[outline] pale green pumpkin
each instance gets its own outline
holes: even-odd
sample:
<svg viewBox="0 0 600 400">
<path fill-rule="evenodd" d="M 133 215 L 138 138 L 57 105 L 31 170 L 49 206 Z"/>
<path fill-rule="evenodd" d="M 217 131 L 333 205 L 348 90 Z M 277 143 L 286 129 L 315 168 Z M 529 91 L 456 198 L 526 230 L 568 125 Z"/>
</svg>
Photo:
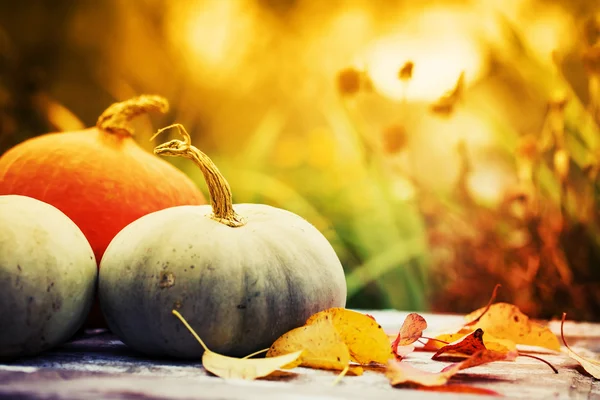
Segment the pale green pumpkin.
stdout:
<svg viewBox="0 0 600 400">
<path fill-rule="evenodd" d="M 17 195 L 2 195 L 0 199 L 0 359 L 34 355 L 65 342 L 81 327 L 91 307 L 95 290 L 97 274 L 96 262 L 92 248 L 82 232 L 72 220 L 54 206 L 30 197 Z"/>
<path fill-rule="evenodd" d="M 205 176 L 211 197 L 211 206 L 179 206 L 148 214 L 127 226 L 111 242 L 101 261 L 99 291 L 101 307 L 110 329 L 132 348 L 147 355 L 199 358 L 204 351 L 171 312 L 175 308 L 185 317 L 212 351 L 233 356 L 243 356 L 270 346 L 281 334 L 304 324 L 309 316 L 328 307 L 345 307 L 346 285 L 342 266 L 334 250 L 324 236 L 306 220 L 286 210 L 259 204 L 232 204 L 229 186 L 210 159 L 190 144 L 189 136 L 180 125 L 175 125 L 185 137 L 184 141 L 174 140 L 157 147 L 155 154 L 187 157 L 196 162 Z"/>
</svg>

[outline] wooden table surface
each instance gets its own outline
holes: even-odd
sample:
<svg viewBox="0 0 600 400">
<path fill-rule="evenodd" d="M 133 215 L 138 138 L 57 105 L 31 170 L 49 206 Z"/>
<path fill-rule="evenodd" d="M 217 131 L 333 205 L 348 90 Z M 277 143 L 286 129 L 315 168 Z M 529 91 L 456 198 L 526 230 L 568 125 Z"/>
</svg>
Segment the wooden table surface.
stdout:
<svg viewBox="0 0 600 400">
<path fill-rule="evenodd" d="M 434 399 L 495 398 L 490 396 L 429 392 L 391 387 L 383 374 L 366 370 L 362 376 L 347 376 L 336 386 L 332 385 L 336 372 L 299 368 L 292 370 L 290 376 L 249 381 L 227 381 L 206 373 L 199 362 L 187 362 L 147 359 L 132 352 L 111 333 L 95 333 L 79 336 L 65 345 L 39 356 L 0 365 L 0 398 L 17 399 L 198 399 L 216 400 L 237 399 L 325 400 L 344 399 Z M 564 354 L 544 354 L 543 357 L 559 369 L 558 375 L 537 360 L 521 357 L 514 362 L 497 362 L 472 368 L 459 375 L 458 383 L 491 389 L 509 398 L 532 399 L 600 399 L 600 384 L 580 369 L 577 363 Z M 564 327 L 570 344 L 582 352 L 591 351 L 600 352 L 600 324 L 568 323 Z M 374 316 L 387 332 L 397 332 L 407 313 L 394 311 L 364 311 Z M 446 327 L 462 323 L 462 317 L 454 315 L 434 315 L 424 313 L 430 328 L 424 334 L 432 334 Z M 436 372 L 441 370 L 446 364 L 431 360 L 431 352 L 415 352 L 409 355 L 409 361 L 418 368 Z M 560 331 L 559 322 L 553 322 L 549 325 L 556 334 Z"/>
</svg>

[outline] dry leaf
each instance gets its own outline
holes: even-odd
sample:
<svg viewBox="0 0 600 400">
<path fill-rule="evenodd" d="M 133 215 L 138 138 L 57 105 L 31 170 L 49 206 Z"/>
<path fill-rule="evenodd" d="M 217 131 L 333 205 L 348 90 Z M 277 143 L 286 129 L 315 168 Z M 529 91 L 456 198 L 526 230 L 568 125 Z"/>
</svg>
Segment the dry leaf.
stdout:
<svg viewBox="0 0 600 400">
<path fill-rule="evenodd" d="M 466 359 L 462 361 L 448 366 L 443 369 L 442 372 L 455 374 L 461 370 L 496 361 L 510 361 L 515 359 L 517 355 L 517 351 L 506 353 L 502 353 L 486 349 L 482 349 L 475 353 Z"/>
<path fill-rule="evenodd" d="M 257 378 L 264 377 L 280 369 L 284 368 L 295 367 L 294 362 L 301 357 L 302 350 L 272 358 L 251 359 L 247 358 L 240 359 L 226 356 L 215 353 L 209 350 L 205 350 L 202 359 L 203 366 L 206 370 L 219 377 L 229 379 L 236 379 L 253 380 Z"/>
<path fill-rule="evenodd" d="M 363 372 L 361 368 L 355 367 L 350 370 L 350 366 L 351 357 L 349 349 L 334 325 L 332 319 L 320 319 L 312 324 L 303 326 L 292 330 L 283 335 L 275 341 L 267 353 L 266 357 L 276 357 L 293 352 L 300 351 L 304 351 L 299 360 L 299 365 L 312 368 L 342 371 L 349 370 L 355 375 L 359 375 Z"/>
<path fill-rule="evenodd" d="M 440 386 L 446 384 L 451 375 L 451 374 L 441 372 L 435 373 L 421 370 L 414 367 L 408 363 L 389 360 L 386 372 L 386 376 L 390 381 L 390 385 L 395 386 L 405 384 L 414 384 L 422 386 Z"/>
<path fill-rule="evenodd" d="M 396 340 L 400 346 L 404 346 L 409 345 L 413 343 L 419 339 L 422 335 L 423 331 L 427 328 L 427 324 L 424 318 L 418 314 L 414 313 L 410 313 L 406 318 L 399 332 L 398 336 Z"/>
<path fill-rule="evenodd" d="M 567 350 L 567 354 L 573 359 L 577 361 L 587 372 L 595 378 L 600 380 L 600 361 L 581 356 L 576 353 L 570 348 L 565 339 L 563 329 L 566 316 L 566 313 L 563 313 L 561 324 L 561 337 L 564 344 Z"/>
<path fill-rule="evenodd" d="M 435 337 L 434 340 L 428 340 L 422 350 L 437 351 L 446 345 L 442 342 L 445 342 L 452 344 L 471 333 L 471 331 L 465 329 L 456 333 L 446 334 L 441 334 Z M 506 339 L 499 339 L 486 332 L 483 338 L 483 342 L 486 348 L 490 350 L 501 352 L 516 351 L 516 345 L 513 341 Z"/>
<path fill-rule="evenodd" d="M 484 331 L 479 328 L 455 342 L 446 345 L 439 349 L 432 357 L 433 360 L 438 360 L 442 354 L 467 357 L 486 349 L 483 339 Z"/>
<path fill-rule="evenodd" d="M 322 320 L 331 320 L 342 340 L 348 347 L 352 361 L 365 365 L 372 363 L 386 364 L 389 359 L 393 357 L 390 347 L 388 336 L 382 328 L 373 318 L 361 313 L 342 308 L 331 308 L 315 314 L 307 320 L 306 325 L 310 325 Z"/>
<path fill-rule="evenodd" d="M 512 341 L 517 344 L 536 346 L 558 351 L 560 348 L 560 344 L 557 338 L 550 329 L 532 321 L 514 305 L 506 303 L 494 303 L 484 315 L 482 315 L 477 323 L 469 327 L 473 329 L 481 328 L 488 334 L 500 339 L 507 339 Z M 465 317 L 467 324 L 481 315 L 483 309 L 478 309 Z"/>
<path fill-rule="evenodd" d="M 236 358 L 226 356 L 210 351 L 201 339 L 178 311 L 174 310 L 172 312 L 186 327 L 198 341 L 205 350 L 202 357 L 202 363 L 204 368 L 215 375 L 227 379 L 237 379 L 252 380 L 266 376 L 282 368 L 293 367 L 302 354 L 302 350 L 272 358 L 253 359 L 247 358 Z"/>
<path fill-rule="evenodd" d="M 410 384 L 420 386 L 438 386 L 445 385 L 449 379 L 461 370 L 496 361 L 506 360 L 509 355 L 496 352 L 489 350 L 481 350 L 465 360 L 448 366 L 438 373 L 427 372 L 413 367 L 409 363 L 390 360 L 386 370 L 386 375 L 390 381 L 391 385 L 394 386 L 405 384 Z"/>
<path fill-rule="evenodd" d="M 413 351 L 415 347 L 411 345 L 422 336 L 422 332 L 427 328 L 427 324 L 424 318 L 418 314 L 414 313 L 409 313 L 399 331 L 398 335 L 392 343 L 392 352 L 398 359 L 398 356 L 403 357 Z"/>
</svg>

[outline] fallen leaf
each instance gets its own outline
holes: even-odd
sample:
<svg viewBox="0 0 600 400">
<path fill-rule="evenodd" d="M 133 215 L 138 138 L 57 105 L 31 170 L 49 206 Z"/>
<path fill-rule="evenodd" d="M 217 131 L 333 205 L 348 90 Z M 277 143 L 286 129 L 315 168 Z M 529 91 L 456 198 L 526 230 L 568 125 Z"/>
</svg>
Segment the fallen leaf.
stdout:
<svg viewBox="0 0 600 400">
<path fill-rule="evenodd" d="M 452 343 L 444 346 L 437 351 L 432 357 L 433 360 L 438 360 L 441 355 L 445 354 L 447 355 L 468 357 L 482 350 L 486 349 L 483 339 L 484 331 L 480 328 Z"/>
<path fill-rule="evenodd" d="M 445 385 L 449 379 L 460 371 L 469 368 L 496 361 L 501 361 L 513 356 L 513 354 L 504 354 L 485 349 L 479 351 L 463 361 L 445 367 L 442 371 L 435 373 L 421 370 L 416 368 L 405 362 L 399 362 L 394 360 L 390 360 L 387 365 L 386 374 L 392 386 L 396 386 L 405 384 L 409 384 L 428 387 Z"/>
<path fill-rule="evenodd" d="M 257 378 L 264 377 L 278 370 L 294 364 L 294 361 L 301 357 L 302 351 L 298 351 L 272 358 L 252 359 L 243 359 L 230 357 L 218 354 L 206 349 L 202 358 L 202 365 L 206 370 L 219 377 L 229 379 L 236 379 L 253 380 Z"/>
<path fill-rule="evenodd" d="M 561 337 L 564 344 L 567 350 L 567 354 L 573 359 L 579 363 L 586 371 L 596 379 L 600 379 L 600 361 L 581 356 L 576 353 L 570 348 L 565 339 L 563 329 L 566 316 L 566 313 L 563 313 L 562 317 L 561 326 Z"/>
<path fill-rule="evenodd" d="M 386 364 L 389 359 L 393 357 L 390 347 L 388 336 L 382 328 L 373 318 L 361 313 L 343 308 L 331 308 L 315 314 L 308 319 L 305 325 L 310 325 L 323 320 L 331 320 L 336 330 L 339 334 L 343 342 L 347 345 L 350 352 L 351 360 L 363 365 L 367 365 L 373 363 Z"/>
<path fill-rule="evenodd" d="M 172 313 L 179 319 L 198 341 L 205 350 L 202 357 L 202 363 L 204 368 L 215 375 L 227 379 L 235 379 L 252 380 L 266 376 L 278 370 L 295 364 L 302 354 L 302 350 L 291 353 L 278 356 L 279 357 L 257 359 L 229 357 L 210 351 L 202 340 L 179 312 L 173 309 Z"/>
<path fill-rule="evenodd" d="M 414 367 L 408 363 L 389 360 L 386 372 L 386 376 L 390 381 L 390 385 L 395 386 L 405 384 L 414 384 L 422 386 L 440 386 L 446 384 L 451 375 L 451 374 L 441 372 L 435 373 L 421 370 Z"/>
<path fill-rule="evenodd" d="M 448 366 L 443 369 L 442 372 L 455 374 L 460 371 L 469 368 L 497 361 L 510 361 L 515 359 L 518 354 L 516 351 L 507 353 L 503 353 L 485 349 L 478 351 L 466 359 L 462 361 Z"/>
<path fill-rule="evenodd" d="M 276 340 L 269 349 L 266 355 L 267 358 L 274 357 L 279 357 L 284 354 L 301 351 L 302 355 L 296 362 L 302 366 L 319 369 L 342 371 L 342 376 L 348 372 L 357 375 L 363 374 L 362 368 L 350 366 L 351 357 L 349 349 L 336 328 L 332 320 L 323 318 L 315 321 L 311 324 L 294 329 L 286 333 Z"/>
<path fill-rule="evenodd" d="M 422 335 L 423 331 L 427 328 L 427 324 L 424 318 L 418 314 L 414 313 L 407 314 L 407 316 L 399 332 L 397 339 L 398 345 L 405 346 L 413 343 L 419 339 Z"/>
<path fill-rule="evenodd" d="M 468 323 L 479 317 L 478 322 L 469 327 L 472 329 L 480 328 L 497 338 L 510 340 L 517 344 L 536 346 L 545 348 L 556 351 L 560 350 L 560 344 L 557 338 L 549 328 L 529 320 L 528 316 L 524 314 L 514 305 L 507 303 L 495 303 L 489 307 L 488 311 L 482 315 L 483 308 L 475 311 L 464 317 Z"/>
<path fill-rule="evenodd" d="M 446 345 L 442 342 L 446 342 L 452 344 L 470 334 L 470 330 L 465 329 L 456 333 L 446 334 L 441 334 L 432 339 L 428 340 L 422 350 L 433 351 L 437 351 Z M 501 352 L 516 351 L 516 345 L 513 341 L 506 339 L 499 339 L 486 332 L 483 338 L 483 342 L 486 348 L 490 350 Z"/>
<path fill-rule="evenodd" d="M 415 347 L 411 345 L 420 338 L 423 332 L 427 327 L 427 323 L 423 317 L 416 313 L 409 313 L 400 329 L 398 334 L 391 346 L 392 352 L 396 357 L 403 357 L 413 351 Z"/>
</svg>

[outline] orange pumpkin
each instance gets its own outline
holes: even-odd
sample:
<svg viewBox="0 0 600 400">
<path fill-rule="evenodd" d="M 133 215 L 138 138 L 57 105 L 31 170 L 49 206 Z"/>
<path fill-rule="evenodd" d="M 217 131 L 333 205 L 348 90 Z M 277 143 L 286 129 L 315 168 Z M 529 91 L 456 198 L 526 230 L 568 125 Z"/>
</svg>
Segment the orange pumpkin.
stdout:
<svg viewBox="0 0 600 400">
<path fill-rule="evenodd" d="M 205 198 L 194 182 L 174 166 L 142 149 L 132 138 L 132 128 L 127 124 L 131 119 L 149 111 L 167 112 L 168 104 L 162 97 L 143 95 L 124 102 L 114 104 L 101 115 L 95 127 L 79 131 L 43 134 L 20 143 L 0 157 L 0 195 L 14 194 L 29 196 L 53 205 L 73 220 L 83 232 L 91 245 L 99 265 L 105 249 L 116 234 L 128 224 L 149 213 L 174 206 L 207 204 Z M 87 326 L 104 326 L 99 311 L 96 306 Z"/>
</svg>

